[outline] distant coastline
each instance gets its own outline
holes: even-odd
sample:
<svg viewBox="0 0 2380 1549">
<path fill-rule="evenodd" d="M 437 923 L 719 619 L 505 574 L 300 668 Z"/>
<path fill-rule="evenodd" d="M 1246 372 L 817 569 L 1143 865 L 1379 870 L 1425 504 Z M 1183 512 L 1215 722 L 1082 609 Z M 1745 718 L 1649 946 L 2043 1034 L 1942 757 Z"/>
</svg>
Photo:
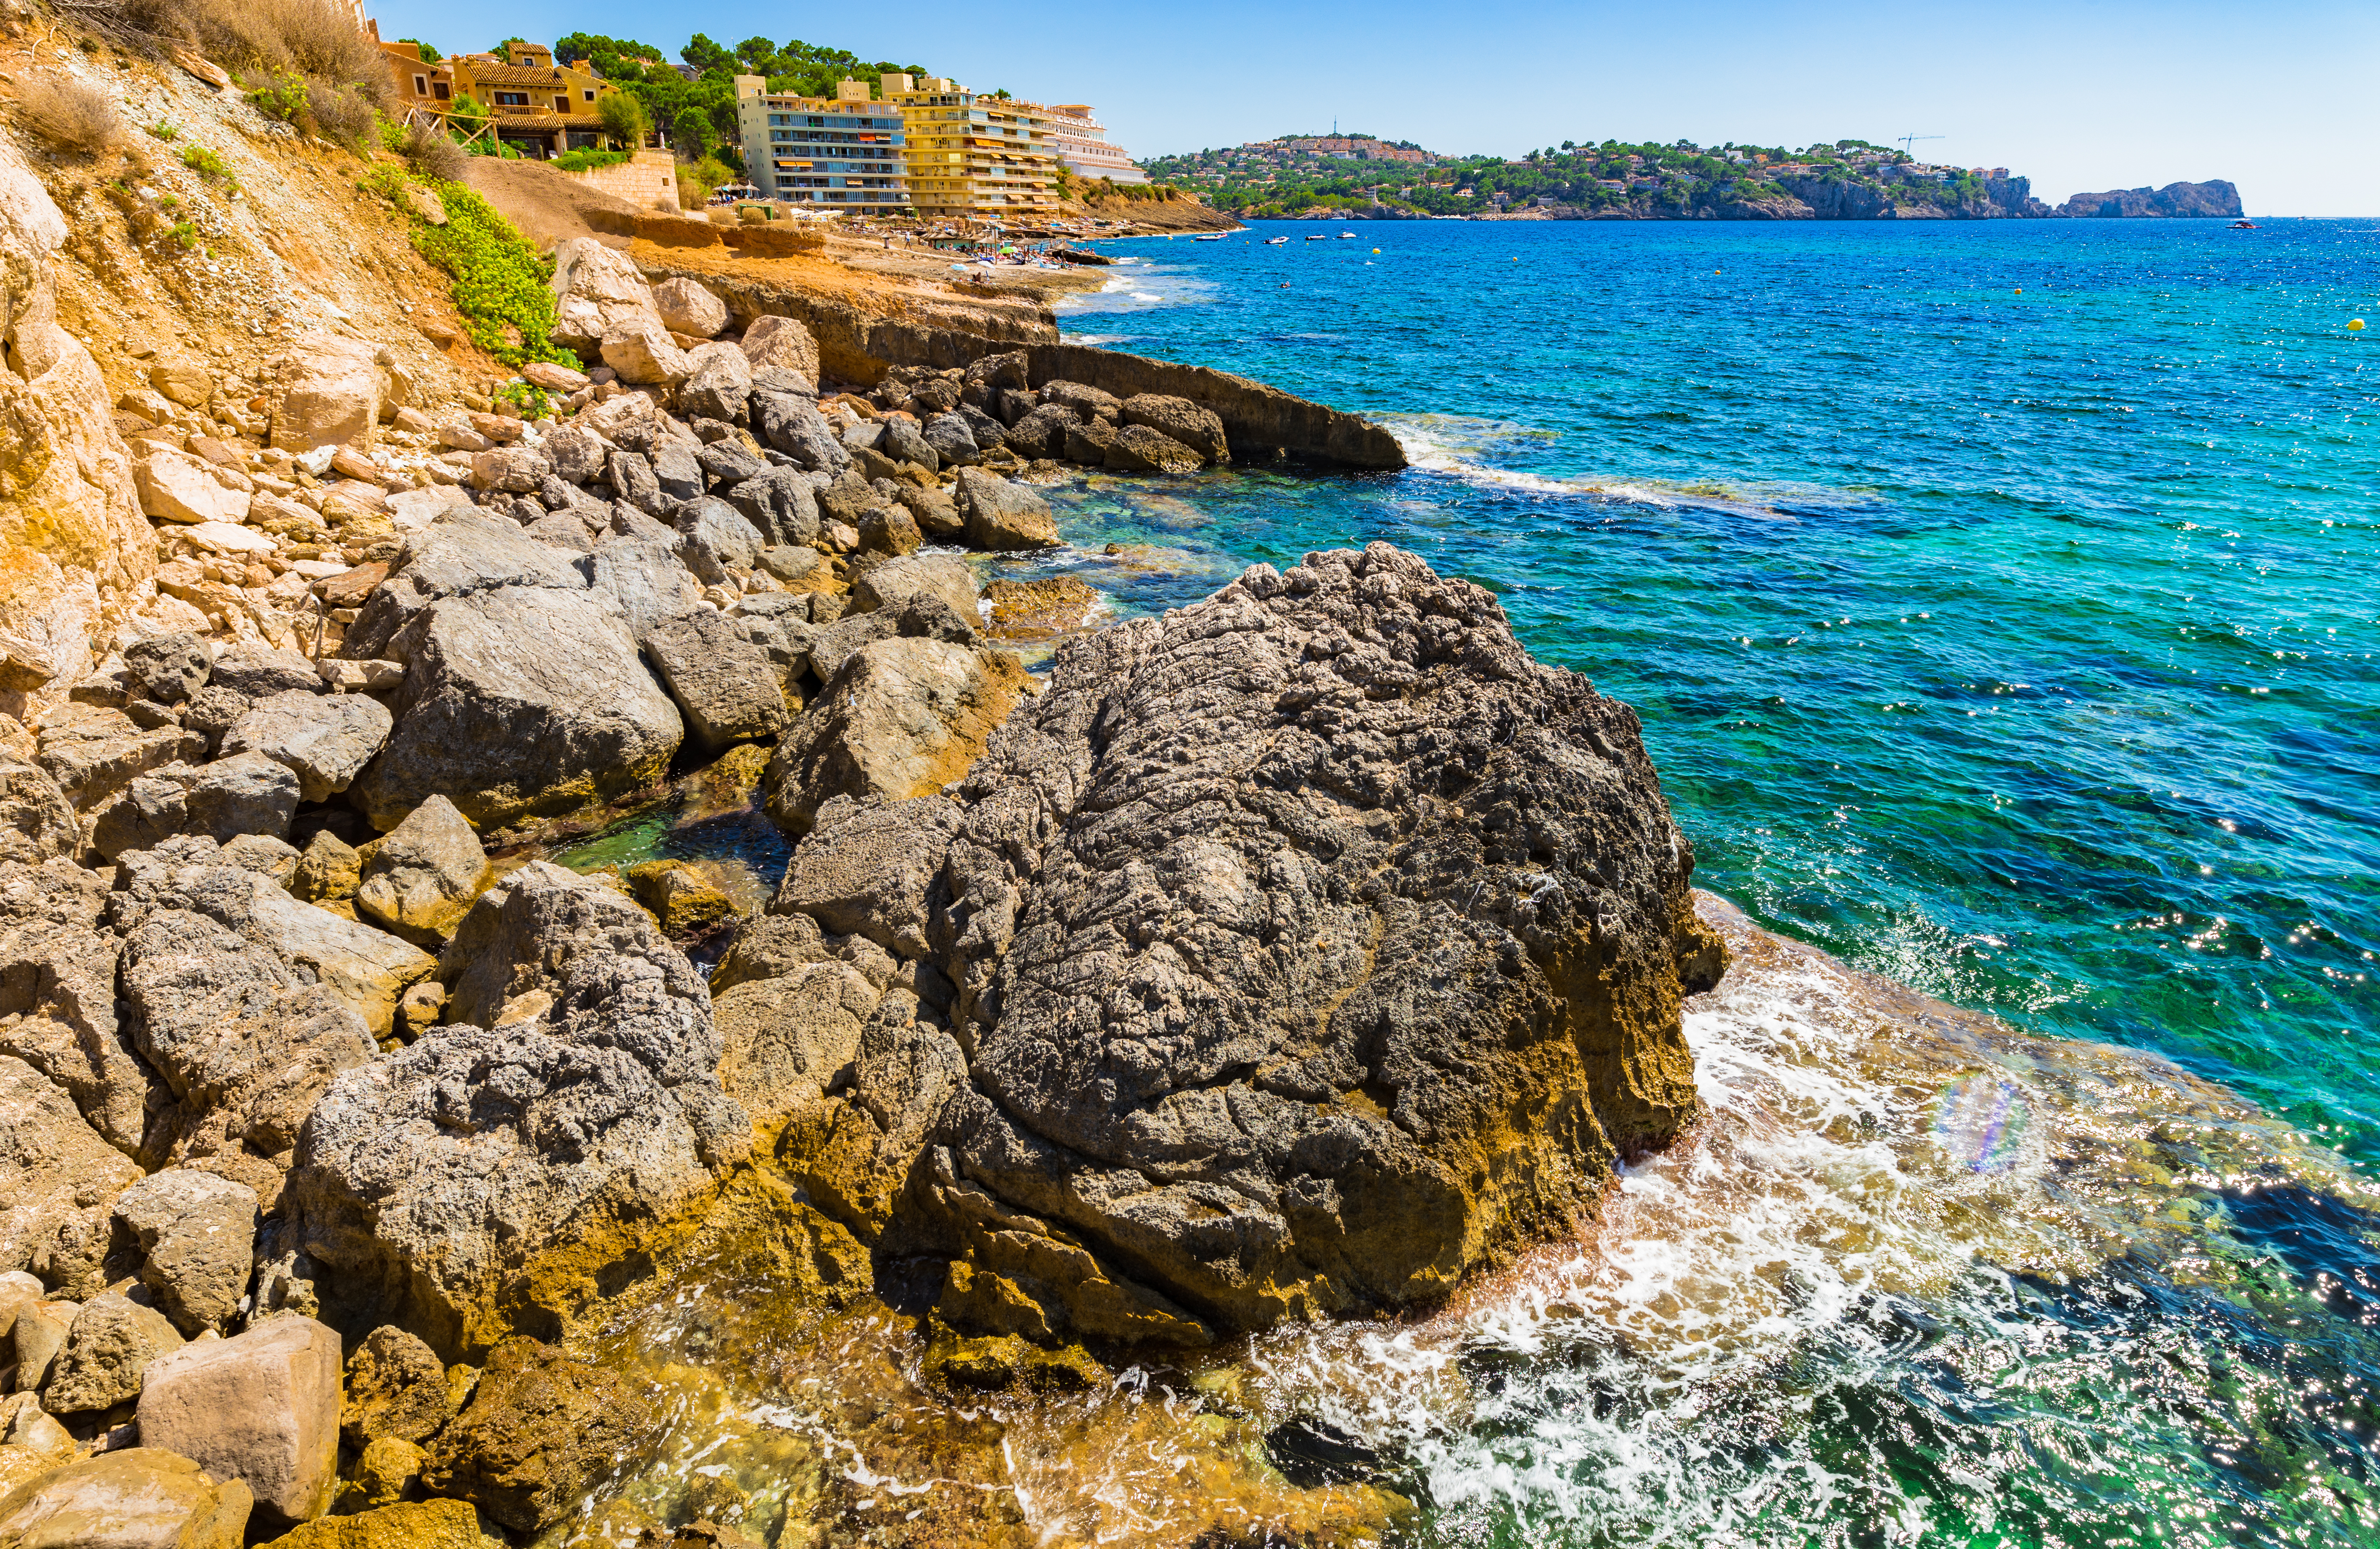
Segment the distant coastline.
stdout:
<svg viewBox="0 0 2380 1549">
<path fill-rule="evenodd" d="M 1453 214 L 1435 214 L 1386 203 L 1366 207 L 1320 207 L 1300 212 L 1238 217 L 1245 221 L 1444 220 L 1498 221 L 1857 220 L 2093 219 L 2239 219 L 2244 212 L 2235 185 L 2224 179 L 2077 195 L 2055 208 L 2029 195 L 2026 178 L 1986 181 L 1984 193 L 1949 200 L 1886 198 L 1863 186 L 1822 181 L 1779 179 L 1780 193 L 1742 199 L 1717 195 L 1678 206 L 1644 202 L 1590 207 L 1554 202 Z"/>
</svg>

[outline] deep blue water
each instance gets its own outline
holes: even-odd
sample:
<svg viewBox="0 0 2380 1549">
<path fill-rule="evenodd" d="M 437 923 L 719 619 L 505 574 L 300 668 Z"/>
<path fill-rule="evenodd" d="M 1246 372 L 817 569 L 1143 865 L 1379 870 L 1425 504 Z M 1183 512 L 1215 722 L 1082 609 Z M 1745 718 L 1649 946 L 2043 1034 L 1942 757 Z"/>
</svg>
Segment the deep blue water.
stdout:
<svg viewBox="0 0 2380 1549">
<path fill-rule="evenodd" d="M 2380 1157 L 2380 221 L 2279 221 L 2240 234 L 2210 222 L 1914 224 L 1268 224 L 1223 243 L 1137 240 L 1111 290 L 1063 316 L 1069 335 L 1232 370 L 1391 422 L 1419 466 L 1397 477 L 1210 477 L 1158 498 L 1101 481 L 1071 496 L 1076 542 L 1152 539 L 1186 551 L 1170 572 L 1093 577 L 1127 610 L 1186 601 L 1245 562 L 1385 538 L 1498 590 L 1530 647 L 1634 704 L 1705 883 L 1768 925 L 1947 998 L 2031 1027 L 2155 1049 L 2233 1087 L 2364 1162 Z"/>
</svg>

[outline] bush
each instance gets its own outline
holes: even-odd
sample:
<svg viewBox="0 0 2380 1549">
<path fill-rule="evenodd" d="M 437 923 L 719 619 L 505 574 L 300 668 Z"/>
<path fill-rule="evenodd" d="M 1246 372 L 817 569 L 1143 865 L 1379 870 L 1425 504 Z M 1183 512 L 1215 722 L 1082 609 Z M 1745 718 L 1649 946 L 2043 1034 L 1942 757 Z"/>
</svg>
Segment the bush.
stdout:
<svg viewBox="0 0 2380 1549">
<path fill-rule="evenodd" d="M 181 131 L 178 127 L 168 120 L 161 120 L 155 124 L 147 127 L 147 133 L 160 140 L 169 142 L 178 138 Z"/>
<path fill-rule="evenodd" d="M 553 163 L 559 169 L 572 172 L 588 171 L 622 163 L 631 160 L 631 152 L 613 151 L 580 150 L 566 152 L 556 158 Z"/>
<path fill-rule="evenodd" d="M 707 202 L 711 190 L 736 180 L 735 172 L 714 157 L 706 156 L 696 162 L 679 164 L 675 169 L 680 202 L 683 207 L 698 207 Z"/>
<path fill-rule="evenodd" d="M 597 114 L 605 134 L 616 146 L 631 151 L 641 147 L 650 127 L 650 119 L 640 101 L 625 91 L 615 91 L 600 96 L 597 104 Z"/>
<path fill-rule="evenodd" d="M 184 164 L 204 175 L 219 179 L 237 188 L 237 178 L 229 165 L 216 153 L 203 146 L 194 144 L 186 148 L 182 159 Z"/>
<path fill-rule="evenodd" d="M 191 222 L 185 220 L 175 224 L 167 229 L 166 236 L 186 251 L 197 247 L 198 238 L 196 225 Z"/>
<path fill-rule="evenodd" d="M 372 104 L 357 90 L 335 88 L 318 80 L 309 80 L 306 89 L 307 110 L 322 137 L 364 153 L 374 132 L 376 115 Z"/>
<path fill-rule="evenodd" d="M 477 192 L 459 182 L 446 181 L 433 187 L 449 218 L 443 226 L 417 225 L 412 236 L 416 250 L 451 277 L 453 299 L 475 345 L 508 365 L 518 366 L 535 358 L 576 365 L 575 359 L 552 345 L 552 333 L 556 318 L 554 298 L 548 288 L 552 265 Z"/>
<path fill-rule="evenodd" d="M 431 182 L 446 182 L 461 178 L 468 160 L 465 151 L 445 133 L 415 123 L 406 127 L 395 149 L 417 175 Z"/>
<path fill-rule="evenodd" d="M 91 155 L 117 141 L 122 128 L 112 99 L 103 89 L 66 77 L 44 73 L 28 77 L 19 92 L 19 105 L 30 129 L 58 150 Z"/>
<path fill-rule="evenodd" d="M 303 77 L 293 72 L 276 75 L 251 72 L 243 76 L 247 98 L 265 115 L 284 122 L 298 123 L 308 110 L 308 87 Z"/>
</svg>

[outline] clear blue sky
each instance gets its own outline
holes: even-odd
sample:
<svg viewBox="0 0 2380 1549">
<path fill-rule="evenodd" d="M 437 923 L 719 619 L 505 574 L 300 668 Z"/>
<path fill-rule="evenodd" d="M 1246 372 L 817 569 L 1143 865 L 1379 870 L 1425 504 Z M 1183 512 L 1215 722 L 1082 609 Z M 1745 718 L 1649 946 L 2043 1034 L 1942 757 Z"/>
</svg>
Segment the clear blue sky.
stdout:
<svg viewBox="0 0 2380 1549">
<path fill-rule="evenodd" d="M 664 6 L 633 0 L 536 0 L 502 7 L 448 0 L 366 0 L 384 37 L 420 36 L 448 53 L 481 49 L 512 33 L 547 41 L 571 30 L 633 37 L 675 51 L 697 30 L 727 45 L 758 33 L 848 49 L 865 58 L 919 63 L 970 85 L 1050 102 L 1091 102 L 1114 139 L 1135 156 L 1200 149 L 1340 125 L 1448 151 L 1514 154 L 1570 139 L 1804 144 L 1850 135 L 1882 141 L 1917 131 L 1919 154 L 1964 165 L 2008 165 L 2053 203 L 2079 191 L 2228 176 L 2255 214 L 2380 215 L 2380 3 L 2109 0 L 2000 6 L 1672 4 L 1532 6 L 1495 0 L 1453 6 L 1393 0 L 1332 5 L 1220 0 L 1200 5 L 909 3 L 810 9 L 730 0 Z"/>
</svg>

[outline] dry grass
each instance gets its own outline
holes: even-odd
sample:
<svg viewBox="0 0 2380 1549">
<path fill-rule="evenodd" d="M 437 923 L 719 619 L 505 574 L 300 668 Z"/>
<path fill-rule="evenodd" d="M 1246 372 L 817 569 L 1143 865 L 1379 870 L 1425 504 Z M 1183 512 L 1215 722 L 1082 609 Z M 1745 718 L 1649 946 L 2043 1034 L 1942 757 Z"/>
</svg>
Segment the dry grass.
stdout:
<svg viewBox="0 0 2380 1549">
<path fill-rule="evenodd" d="M 375 132 L 375 117 L 372 106 L 358 91 L 333 88 L 317 79 L 309 81 L 307 89 L 307 111 L 324 138 L 343 145 L 357 147 L 367 141 Z"/>
<path fill-rule="evenodd" d="M 23 124 L 29 130 L 60 151 L 93 154 L 118 141 L 123 126 L 109 94 L 98 87 L 60 75 L 42 73 L 26 79 L 19 90 L 18 103 Z"/>
<path fill-rule="evenodd" d="M 459 181 L 471 158 L 446 134 L 415 124 L 407 127 L 397 147 L 398 152 L 421 178 L 440 181 Z"/>
<path fill-rule="evenodd" d="M 276 75 L 294 73 L 336 87 L 359 88 L 373 103 L 384 102 L 390 90 L 388 72 L 379 51 L 354 25 L 347 13 L 332 0 L 58 0 L 57 8 L 68 17 L 122 40 L 195 49 L 235 71 L 256 70 Z"/>
</svg>

